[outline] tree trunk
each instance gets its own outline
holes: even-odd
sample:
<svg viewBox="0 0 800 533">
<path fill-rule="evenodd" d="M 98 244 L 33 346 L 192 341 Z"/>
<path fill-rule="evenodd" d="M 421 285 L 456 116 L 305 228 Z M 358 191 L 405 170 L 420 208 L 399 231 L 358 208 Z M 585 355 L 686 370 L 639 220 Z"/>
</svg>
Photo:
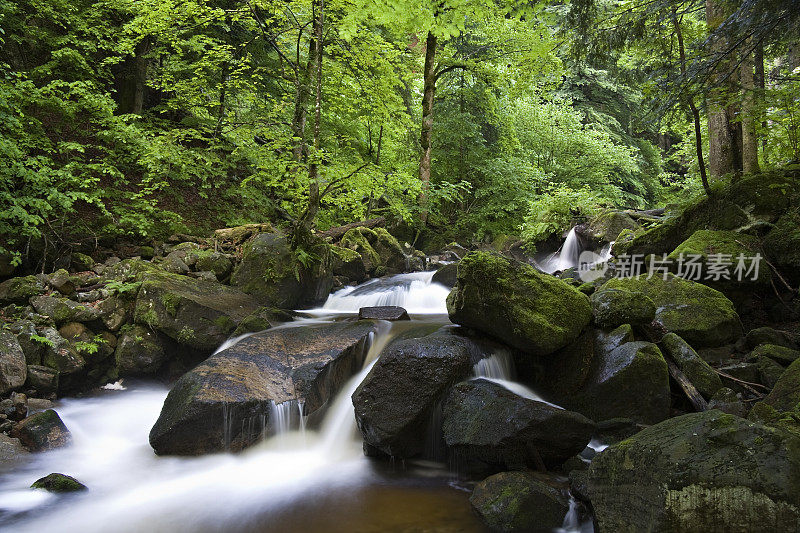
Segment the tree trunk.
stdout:
<svg viewBox="0 0 800 533">
<path fill-rule="evenodd" d="M 763 43 L 759 42 L 754 51 L 755 83 L 757 90 L 756 99 L 759 109 L 759 113 L 761 121 L 762 131 L 766 132 L 767 124 L 761 111 L 762 99 L 764 94 L 766 78 L 765 77 Z M 767 137 L 763 134 L 761 150 L 761 156 L 765 167 L 768 166 Z"/>
<path fill-rule="evenodd" d="M 420 141 L 421 147 L 421 153 L 419 167 L 419 176 L 421 185 L 420 203 L 422 224 L 426 223 L 428 214 L 428 195 L 430 187 L 431 167 L 431 148 L 433 117 L 433 108 L 436 86 L 435 59 L 437 44 L 437 37 L 430 32 L 427 34 L 425 59 L 423 75 L 424 85 L 422 105 L 422 121 Z"/>
<path fill-rule="evenodd" d="M 132 108 L 132 113 L 141 115 L 144 105 L 144 98 L 146 87 L 148 62 L 146 55 L 150 49 L 150 38 L 146 37 L 135 46 L 134 73 L 134 90 Z"/>
<path fill-rule="evenodd" d="M 699 172 L 704 189 L 707 195 L 711 194 L 710 188 L 707 175 L 703 152 L 702 128 L 700 114 L 692 95 L 688 93 L 687 98 L 688 104 L 693 118 L 695 134 L 695 143 L 697 155 Z M 674 9 L 673 8 L 672 15 L 673 25 L 675 30 L 679 46 L 680 70 L 685 81 L 686 78 L 686 62 L 685 47 L 680 22 Z"/>
<path fill-rule="evenodd" d="M 758 116 L 755 94 L 756 87 L 755 80 L 753 55 L 748 51 L 743 58 L 740 66 L 741 72 L 742 100 L 742 154 L 743 172 L 747 174 L 759 173 L 758 152 L 758 146 L 756 132 L 756 125 Z M 747 43 L 744 47 L 749 48 L 751 43 Z"/>
<path fill-rule="evenodd" d="M 315 87 L 313 139 L 314 152 L 309 165 L 309 183 L 308 204 L 302 218 L 301 223 L 306 231 L 311 230 L 320 207 L 319 164 L 319 158 L 321 127 L 322 80 L 323 38 L 324 22 L 324 0 L 312 0 L 314 16 L 312 32 L 313 53 L 309 58 L 309 70 L 313 70 L 313 76 Z"/>
<path fill-rule="evenodd" d="M 710 176 L 718 178 L 735 172 L 736 143 L 731 122 L 729 101 L 733 92 L 730 83 L 732 77 L 728 71 L 730 67 L 730 58 L 724 56 L 726 51 L 727 43 L 721 36 L 715 36 L 712 41 L 710 49 L 717 62 L 709 78 L 712 87 L 708 92 L 709 165 Z M 706 0 L 706 19 L 709 32 L 714 32 L 726 18 L 726 12 L 722 0 Z"/>
</svg>

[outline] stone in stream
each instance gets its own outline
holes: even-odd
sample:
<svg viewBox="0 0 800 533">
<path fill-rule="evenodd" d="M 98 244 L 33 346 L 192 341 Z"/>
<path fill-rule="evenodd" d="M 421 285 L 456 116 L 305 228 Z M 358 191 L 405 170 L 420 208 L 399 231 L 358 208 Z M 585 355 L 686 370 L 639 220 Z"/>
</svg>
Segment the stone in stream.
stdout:
<svg viewBox="0 0 800 533">
<path fill-rule="evenodd" d="M 474 363 L 484 355 L 481 348 L 472 340 L 456 335 L 438 332 L 421 338 L 397 341 L 384 350 L 380 358 L 352 396 L 357 423 L 368 449 L 399 458 L 409 458 L 420 454 L 425 450 L 426 432 L 435 406 L 451 386 L 468 376 Z"/>
<path fill-rule="evenodd" d="M 241 321 L 260 307 L 255 298 L 236 289 L 219 283 L 162 272 L 150 272 L 140 275 L 143 282 L 136 299 L 135 308 L 135 322 L 161 332 L 181 344 L 210 353 L 227 339 Z"/>
<path fill-rule="evenodd" d="M 474 252 L 467 255 L 459 264 L 456 284 L 446 300 L 450 321 L 475 329 L 499 339 L 513 347 L 533 356 L 546 356 L 566 346 L 576 339 L 591 319 L 592 313 L 588 297 L 566 283 L 551 276 L 541 273 L 529 265 L 486 252 Z"/>
<path fill-rule="evenodd" d="M 30 488 L 45 490 L 52 493 L 64 493 L 84 491 L 89 489 L 74 477 L 59 473 L 52 473 L 35 481 Z"/>
<path fill-rule="evenodd" d="M 713 410 L 676 417 L 641 431 L 632 437 L 608 448 L 594 458 L 589 469 L 586 487 L 599 531 L 631 532 L 646 531 L 676 531 L 709 533 L 735 531 L 753 531 L 764 532 L 800 530 L 800 436 Z"/>
<path fill-rule="evenodd" d="M 666 280 L 659 276 L 649 277 L 645 275 L 629 278 L 616 278 L 609 280 L 602 289 L 620 289 L 643 293 L 651 299 L 657 306 L 655 320 L 663 325 L 666 330 L 675 333 L 685 340 L 695 349 L 720 346 L 736 340 L 741 334 L 742 329 L 739 317 L 731 301 L 718 291 L 704 285 L 669 274 Z"/>
<path fill-rule="evenodd" d="M 457 262 L 454 263 L 446 264 L 440 267 L 434 274 L 432 278 L 432 282 L 441 284 L 447 287 L 451 288 L 455 286 L 457 280 L 458 264 Z"/>
<path fill-rule="evenodd" d="M 532 532 L 536 531 L 549 532 L 561 527 L 569 508 L 568 488 L 566 484 L 540 474 L 531 472 L 502 472 L 489 477 L 477 484 L 469 500 L 473 508 L 492 531 L 507 532 Z"/>
<path fill-rule="evenodd" d="M 404 320 L 411 320 L 407 312 L 403 307 L 395 306 L 376 306 L 374 307 L 364 307 L 359 309 L 359 319 L 372 319 L 393 321 Z"/>
<path fill-rule="evenodd" d="M 443 407 L 443 436 L 453 459 L 460 469 L 471 472 L 482 472 L 512 469 L 537 468 L 542 461 L 546 465 L 556 466 L 582 451 L 590 441 L 596 424 L 580 414 L 555 407 L 547 403 L 519 396 L 499 384 L 483 379 L 477 379 L 457 384 L 451 389 Z"/>
<path fill-rule="evenodd" d="M 310 414 L 322 407 L 362 365 L 371 333 L 377 330 L 373 322 L 360 321 L 311 326 L 275 328 L 247 337 L 228 349 L 215 354 L 177 380 L 165 401 L 161 413 L 150 433 L 150 443 L 157 454 L 195 455 L 228 449 L 239 450 L 255 443 L 274 428 L 274 421 L 270 419 L 271 405 L 287 402 L 303 402 L 305 414 Z"/>
<path fill-rule="evenodd" d="M 48 410 L 31 415 L 20 422 L 12 429 L 11 436 L 19 439 L 28 450 L 36 452 L 49 450 L 61 447 L 71 442 L 71 434 L 55 411 L 49 408 Z"/>
<path fill-rule="evenodd" d="M 121 333 L 115 352 L 116 366 L 120 376 L 128 376 L 154 374 L 160 369 L 169 356 L 168 352 L 172 349 L 166 337 L 160 332 L 154 331 L 139 325 L 135 325 Z"/>
</svg>

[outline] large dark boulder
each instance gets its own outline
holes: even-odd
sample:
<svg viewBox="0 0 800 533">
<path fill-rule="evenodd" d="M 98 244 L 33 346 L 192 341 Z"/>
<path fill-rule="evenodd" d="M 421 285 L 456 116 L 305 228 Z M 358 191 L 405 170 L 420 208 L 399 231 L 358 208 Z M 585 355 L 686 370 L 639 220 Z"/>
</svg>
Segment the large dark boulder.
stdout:
<svg viewBox="0 0 800 533">
<path fill-rule="evenodd" d="M 135 322 L 161 332 L 180 343 L 209 353 L 225 341 L 243 319 L 258 309 L 259 305 L 255 298 L 236 289 L 216 282 L 189 278 L 185 276 L 160 272 L 151 272 L 142 275 L 143 282 L 137 296 L 135 306 Z"/>
<path fill-rule="evenodd" d="M 531 472 L 503 472 L 487 478 L 477 484 L 470 499 L 473 508 L 492 531 L 505 532 L 551 532 L 562 525 L 569 508 L 568 490 L 565 483 Z"/>
<path fill-rule="evenodd" d="M 300 262 L 291 247 L 288 238 L 282 231 L 258 234 L 244 245 L 242 260 L 234 270 L 231 279 L 231 284 L 244 292 L 255 296 L 262 304 L 285 309 L 293 309 L 303 305 L 312 305 L 325 300 L 333 285 L 329 245 L 321 242 L 313 242 L 310 249 L 304 251 L 311 259 L 306 267 Z"/>
<path fill-rule="evenodd" d="M 120 376 L 150 375 L 156 373 L 168 359 L 171 349 L 174 349 L 166 337 L 158 331 L 154 331 L 139 325 L 135 325 L 125 330 L 120 336 L 115 351 L 116 367 Z"/>
<path fill-rule="evenodd" d="M 443 436 L 455 463 L 469 471 L 481 472 L 514 469 L 537 468 L 542 460 L 547 465 L 556 466 L 582 451 L 590 440 L 595 426 L 593 422 L 580 414 L 555 407 L 547 403 L 519 396 L 499 384 L 483 379 L 477 379 L 457 384 L 451 389 L 443 407 Z"/>
<path fill-rule="evenodd" d="M 714 410 L 677 417 L 648 428 L 598 454 L 593 460 L 588 473 L 587 488 L 599 530 L 624 532 L 657 531 L 710 532 L 749 531 L 762 532 L 800 530 L 800 437 Z"/>
<path fill-rule="evenodd" d="M 19 439 L 28 450 L 36 452 L 54 449 L 69 444 L 72 438 L 70 433 L 56 412 L 52 408 L 27 417 L 16 425 L 11 432 L 11 436 Z"/>
<path fill-rule="evenodd" d="M 372 229 L 364 227 L 357 227 L 347 231 L 340 241 L 340 246 L 356 252 L 361 256 L 366 272 L 372 275 L 376 275 L 380 267 L 384 267 L 384 274 L 396 274 L 409 270 L 409 261 L 397 239 L 383 228 Z"/>
<path fill-rule="evenodd" d="M 604 284 L 603 289 L 619 289 L 643 293 L 653 301 L 657 308 L 655 319 L 668 330 L 677 334 L 695 348 L 717 347 L 736 340 L 742 333 L 741 323 L 732 302 L 720 292 L 705 285 L 691 281 L 669 274 L 666 280 L 659 276 L 642 275 L 629 278 L 615 278 Z"/>
<path fill-rule="evenodd" d="M 608 352 L 596 351 L 583 380 L 574 391 L 561 390 L 563 397 L 559 397 L 559 403 L 565 407 L 575 410 L 596 421 L 600 421 L 615 418 L 630 418 L 640 423 L 651 424 L 664 420 L 669 415 L 670 399 L 669 377 L 667 365 L 657 345 L 647 342 L 636 341 L 622 344 Z"/>
<path fill-rule="evenodd" d="M 377 328 L 372 322 L 360 321 L 316 326 L 274 328 L 248 337 L 228 349 L 213 355 L 178 380 L 168 394 L 160 415 L 150 433 L 150 444 L 158 454 L 193 455 L 230 449 L 237 450 L 247 447 L 275 429 L 275 421 L 271 419 L 271 406 L 285 402 L 302 403 L 306 414 L 310 414 L 321 408 L 362 365 L 371 333 Z"/>
<path fill-rule="evenodd" d="M 524 352 L 537 356 L 548 355 L 574 341 L 591 320 L 591 307 L 586 296 L 563 281 L 540 272 L 528 265 L 486 252 L 474 252 L 467 255 L 459 264 L 457 282 L 447 299 L 447 306 L 450 319 L 455 323 L 470 327 L 495 337 Z"/>
<path fill-rule="evenodd" d="M 458 264 L 459 263 L 455 262 L 454 263 L 446 264 L 440 267 L 434 274 L 432 278 L 432 282 L 441 284 L 447 287 L 451 288 L 455 286 L 457 280 Z"/>
<path fill-rule="evenodd" d="M 428 424 L 434 407 L 452 385 L 468 376 L 474 363 L 480 358 L 479 347 L 470 339 L 455 335 L 436 333 L 425 337 L 398 341 L 388 347 L 353 395 L 357 423 L 366 445 L 387 455 L 402 458 L 414 457 L 424 451 Z"/>
</svg>

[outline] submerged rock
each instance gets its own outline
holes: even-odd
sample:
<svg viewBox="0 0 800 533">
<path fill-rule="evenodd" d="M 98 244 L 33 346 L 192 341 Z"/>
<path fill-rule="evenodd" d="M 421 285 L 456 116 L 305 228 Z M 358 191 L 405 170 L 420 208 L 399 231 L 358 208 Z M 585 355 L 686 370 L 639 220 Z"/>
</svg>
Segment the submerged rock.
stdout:
<svg viewBox="0 0 800 533">
<path fill-rule="evenodd" d="M 10 436 L 18 438 L 27 449 L 34 452 L 54 449 L 70 443 L 72 438 L 70 433 L 56 412 L 52 408 L 32 415 L 19 422 L 13 429 Z"/>
<path fill-rule="evenodd" d="M 407 312 L 404 308 L 397 306 L 376 306 L 374 307 L 364 307 L 359 309 L 359 319 L 372 319 L 393 321 L 402 320 L 411 320 Z"/>
<path fill-rule="evenodd" d="M 31 488 L 45 490 L 54 493 L 63 493 L 85 491 L 89 489 L 74 477 L 59 473 L 52 473 L 32 483 Z"/>
<path fill-rule="evenodd" d="M 591 308 L 588 297 L 564 282 L 553 277 L 539 272 L 529 265 L 512 261 L 500 256 L 483 252 L 474 252 L 467 255 L 459 264 L 457 282 L 447 299 L 449 318 L 455 323 L 473 328 L 495 337 L 524 352 L 537 356 L 549 355 L 575 340 L 591 319 Z"/>
<path fill-rule="evenodd" d="M 489 477 L 477 484 L 470 499 L 473 508 L 492 531 L 509 532 L 549 532 L 561 527 L 570 506 L 567 485 L 531 472 L 503 472 Z"/>
<path fill-rule="evenodd" d="M 741 324 L 732 302 L 718 291 L 704 285 L 669 274 L 665 280 L 657 275 L 648 279 L 646 274 L 631 278 L 617 278 L 610 280 L 604 285 L 604 289 L 621 289 L 645 293 L 657 306 L 655 319 L 668 330 L 677 334 L 695 348 L 716 347 L 735 340 L 741 335 Z"/>
<path fill-rule="evenodd" d="M 398 341 L 388 347 L 353 395 L 357 423 L 366 444 L 384 454 L 400 458 L 415 457 L 425 449 L 426 432 L 434 406 L 453 384 L 465 378 L 471 372 L 473 362 L 480 357 L 477 353 L 479 349 L 471 340 L 460 336 L 438 333 L 421 338 Z"/>
<path fill-rule="evenodd" d="M 271 405 L 287 402 L 303 403 L 305 413 L 310 414 L 322 407 L 362 365 L 369 339 L 376 326 L 372 322 L 361 321 L 316 326 L 276 328 L 247 337 L 228 349 L 215 354 L 180 378 L 168 394 L 160 415 L 150 433 L 150 443 L 157 454 L 195 455 L 228 449 L 238 450 L 253 444 L 274 429 L 275 421 L 271 419 Z"/>
<path fill-rule="evenodd" d="M 519 396 L 499 384 L 483 379 L 477 379 L 457 384 L 451 389 L 443 407 L 443 435 L 451 455 L 459 467 L 471 471 L 480 472 L 512 469 L 537 468 L 542 462 L 546 465 L 558 465 L 582 451 L 590 440 L 595 426 L 593 422 L 582 415 L 556 407 L 544 402 Z"/>
<path fill-rule="evenodd" d="M 800 509 L 797 504 L 800 487 L 800 437 L 713 410 L 677 417 L 648 428 L 600 453 L 592 462 L 589 470 L 587 487 L 599 529 L 603 531 L 684 531 L 688 532 L 771 531 L 794 531 L 800 529 Z"/>
<path fill-rule="evenodd" d="M 138 294 L 135 305 L 135 321 L 140 324 L 162 332 L 179 343 L 201 350 L 210 352 L 224 342 L 242 320 L 259 308 L 259 304 L 253 297 L 233 288 L 218 283 L 165 273 L 151 273 L 142 275 L 144 280 Z"/>
</svg>

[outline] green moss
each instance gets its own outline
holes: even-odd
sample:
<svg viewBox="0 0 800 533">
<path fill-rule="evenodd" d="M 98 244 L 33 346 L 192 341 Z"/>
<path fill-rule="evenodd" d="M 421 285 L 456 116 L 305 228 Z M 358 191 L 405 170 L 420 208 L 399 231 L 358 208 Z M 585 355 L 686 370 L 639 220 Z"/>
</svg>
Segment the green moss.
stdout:
<svg viewBox="0 0 800 533">
<path fill-rule="evenodd" d="M 74 478 L 70 476 L 58 473 L 53 473 L 34 482 L 30 487 L 34 489 L 40 489 L 55 493 L 62 493 L 82 491 L 88 490 L 87 487 Z"/>
<path fill-rule="evenodd" d="M 177 333 L 177 340 L 182 343 L 186 344 L 194 340 L 196 335 L 194 330 L 188 327 L 189 326 L 185 326 Z"/>
<path fill-rule="evenodd" d="M 164 292 L 161 297 L 161 301 L 166 311 L 174 318 L 177 314 L 178 308 L 181 302 L 181 297 L 173 293 L 168 292 Z"/>
<path fill-rule="evenodd" d="M 221 315 L 214 320 L 214 324 L 219 327 L 222 331 L 229 332 L 233 331 L 236 327 L 235 323 L 229 316 L 225 315 Z"/>
<path fill-rule="evenodd" d="M 360 259 L 359 253 L 353 250 L 339 246 L 330 245 L 330 250 L 332 254 L 333 254 L 344 263 L 348 263 L 352 261 Z"/>
<path fill-rule="evenodd" d="M 372 272 L 381 264 L 381 259 L 379 255 L 373 247 L 368 237 L 372 237 L 373 241 L 377 241 L 377 235 L 371 230 L 367 228 L 354 228 L 345 233 L 340 242 L 340 247 L 349 249 L 359 254 L 364 262 L 366 268 L 368 272 Z"/>
</svg>

